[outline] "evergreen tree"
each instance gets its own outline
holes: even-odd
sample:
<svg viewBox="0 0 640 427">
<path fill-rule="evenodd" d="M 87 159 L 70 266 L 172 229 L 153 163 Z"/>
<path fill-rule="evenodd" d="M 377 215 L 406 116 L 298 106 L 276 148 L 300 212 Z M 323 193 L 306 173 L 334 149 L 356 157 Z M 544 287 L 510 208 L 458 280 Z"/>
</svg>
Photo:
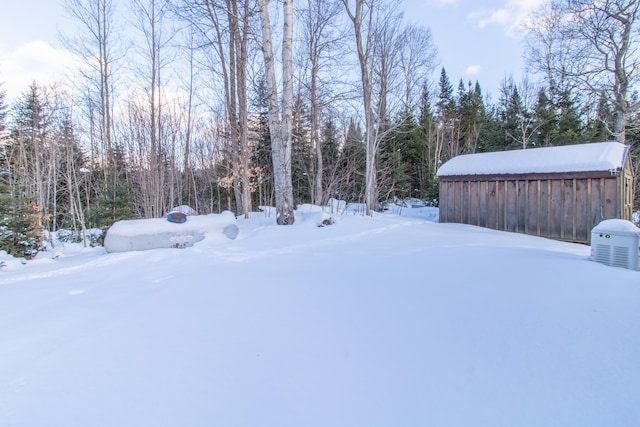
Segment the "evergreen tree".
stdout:
<svg viewBox="0 0 640 427">
<path fill-rule="evenodd" d="M 337 197 L 348 202 L 355 201 L 364 202 L 365 192 L 365 176 L 363 173 L 366 167 L 366 148 L 362 128 L 351 119 L 347 130 L 339 168 L 341 174 L 340 185 L 337 191 Z"/>
<path fill-rule="evenodd" d="M 300 96 L 298 96 L 294 105 L 292 133 L 292 179 L 294 203 L 296 204 L 312 202 L 312 188 L 310 179 L 316 174 L 313 173 L 314 161 L 313 148 L 311 144 L 311 138 L 309 133 L 310 125 L 308 112 L 303 104 Z"/>
<path fill-rule="evenodd" d="M 324 206 L 330 197 L 336 197 L 341 177 L 340 163 L 341 159 L 341 154 L 340 143 L 338 133 L 333 117 L 329 116 L 322 125 L 322 131 L 320 141 L 322 150 L 323 166 L 323 181 L 322 185 L 325 199 L 319 202 Z"/>
<path fill-rule="evenodd" d="M 437 133 L 436 138 L 439 145 L 438 152 L 442 161 L 445 161 L 459 154 L 459 145 L 456 122 L 456 101 L 453 95 L 453 89 L 446 72 L 444 68 L 442 68 L 439 83 L 438 99 L 436 103 L 437 116 L 438 124 L 436 128 Z"/>
<path fill-rule="evenodd" d="M 326 121 L 323 124 L 321 142 L 322 140 L 322 153 L 326 166 L 337 163 L 340 154 L 340 150 L 338 136 L 338 131 L 336 128 L 333 117 L 328 117 Z"/>
<path fill-rule="evenodd" d="M 578 112 L 575 107 L 575 103 L 568 91 L 566 91 L 561 94 L 557 108 L 558 113 L 557 122 L 557 136 L 554 145 L 563 145 L 574 144 L 583 142 L 582 122 Z"/>
<path fill-rule="evenodd" d="M 41 222 L 42 212 L 41 208 L 34 203 L 30 203 L 25 207 L 25 197 L 21 195 L 12 193 L 6 178 L 0 175 L 0 250 L 5 250 L 8 254 L 20 257 L 29 257 L 35 254 L 40 247 L 43 238 L 42 234 L 43 230 Z"/>
<path fill-rule="evenodd" d="M 66 117 L 61 124 L 56 137 L 58 143 L 56 184 L 55 207 L 52 213 L 52 231 L 62 228 L 72 229 L 78 237 L 81 230 L 85 230 L 88 225 L 86 221 L 86 211 L 89 207 L 87 194 L 89 187 L 84 171 L 88 171 L 84 154 L 81 149 L 75 133 L 74 127 L 70 119 Z"/>
<path fill-rule="evenodd" d="M 460 80 L 458 90 L 458 109 L 460 142 L 462 153 L 475 153 L 478 147 L 478 143 L 484 124 L 485 109 L 480 86 L 478 82 L 473 86 L 471 82 L 468 83 L 468 90 L 465 86 L 462 80 Z"/>
<path fill-rule="evenodd" d="M 537 129 L 536 133 L 533 137 L 532 141 L 532 145 L 540 147 L 555 145 L 555 140 L 558 128 L 557 117 L 553 104 L 544 90 L 540 90 L 538 94 L 536 106 L 534 114 L 534 124 Z"/>
<path fill-rule="evenodd" d="M 25 217 L 25 210 L 19 210 L 11 189 L 10 181 L 11 173 L 9 165 L 9 158 L 5 144 L 5 139 L 7 108 L 5 101 L 6 92 L 0 89 L 0 250 L 4 250 L 11 254 L 16 254 L 20 256 L 24 255 L 24 249 L 20 247 L 19 242 L 23 236 L 19 233 L 29 224 L 22 224 L 16 222 Z"/>
<path fill-rule="evenodd" d="M 11 158 L 10 147 L 5 146 L 6 116 L 5 92 L 0 93 L 0 249 L 11 255 L 22 257 L 37 247 L 39 236 L 34 234 L 29 217 L 27 201 L 22 197 L 20 192 L 15 192 L 11 177 L 13 176 L 11 165 Z"/>
<path fill-rule="evenodd" d="M 390 126 L 391 130 L 381 145 L 377 164 L 379 189 L 382 201 L 390 200 L 403 199 L 412 196 L 410 170 L 410 162 L 413 132 L 416 126 L 411 116 L 405 116 L 398 119 L 395 123 Z"/>
<path fill-rule="evenodd" d="M 6 142 L 6 121 L 8 109 L 6 102 L 6 92 L 2 89 L 3 83 L 0 82 L 0 179 L 4 178 L 7 179 L 10 172 L 9 170 L 8 161 L 5 142 Z"/>
<path fill-rule="evenodd" d="M 2 150 L 5 136 L 6 126 L 6 120 L 8 112 L 8 106 L 6 103 L 6 92 L 3 88 L 3 82 L 0 82 L 0 150 Z"/>
<path fill-rule="evenodd" d="M 45 150 L 49 142 L 46 118 L 46 106 L 42 98 L 40 89 L 34 82 L 15 107 L 15 120 L 5 144 L 4 155 L 6 172 L 0 185 L 0 193 L 2 193 L 2 216 L 0 228 L 3 232 L 0 248 L 12 254 L 21 256 L 28 255 L 39 248 L 43 237 L 43 219 L 48 218 L 47 206 L 50 182 L 50 177 Z"/>
<path fill-rule="evenodd" d="M 505 150 L 522 148 L 526 148 L 526 140 L 528 132 L 528 123 L 530 118 L 524 105 L 518 89 L 512 81 L 506 82 L 501 91 L 501 123 L 504 134 L 502 146 L 495 149 L 501 149 Z"/>
<path fill-rule="evenodd" d="M 445 69 L 446 68 L 442 68 L 439 80 L 439 85 L 438 100 L 436 104 L 439 116 L 448 117 L 452 116 L 455 112 L 455 101 L 453 95 L 453 88 L 451 84 Z"/>
<path fill-rule="evenodd" d="M 254 192 L 254 205 L 263 206 L 267 205 L 272 206 L 274 201 L 273 176 L 273 167 L 271 145 L 271 139 L 268 119 L 267 94 L 266 81 L 264 75 L 260 75 L 257 80 L 254 95 L 251 99 L 251 106 L 253 113 L 254 120 L 249 123 L 253 149 L 251 161 L 251 166 L 254 173 L 254 182 L 257 192 Z"/>
<path fill-rule="evenodd" d="M 425 155 L 426 141 L 422 139 L 422 133 L 418 122 L 412 115 L 406 116 L 401 129 L 402 143 L 400 147 L 403 161 L 405 165 L 405 173 L 407 177 L 407 196 L 423 199 L 425 196 L 426 181 L 425 177 L 427 170 L 426 157 Z"/>
<path fill-rule="evenodd" d="M 441 161 L 441 152 L 436 135 L 436 118 L 432 108 L 431 99 L 428 87 L 425 85 L 422 90 L 420 101 L 420 107 L 418 123 L 418 141 L 420 141 L 420 168 L 418 169 L 419 177 L 419 186 L 421 198 L 429 200 L 438 200 L 438 181 L 436 177 L 436 173 Z"/>
<path fill-rule="evenodd" d="M 585 139 L 590 142 L 600 142 L 609 141 L 614 139 L 612 131 L 615 122 L 615 118 L 611 108 L 605 96 L 600 96 L 595 113 L 586 123 L 584 135 Z"/>
<path fill-rule="evenodd" d="M 490 104 L 484 106 L 483 123 L 483 128 L 478 141 L 477 152 L 487 152 L 503 150 L 505 143 L 505 137 L 502 119 L 503 113 L 498 105 L 494 104 Z"/>
<path fill-rule="evenodd" d="M 113 169 L 108 175 L 114 182 L 107 183 L 101 182 L 97 192 L 97 201 L 90 216 L 90 221 L 93 226 L 105 229 L 110 226 L 115 222 L 124 219 L 140 218 L 141 215 L 135 204 L 133 191 L 131 187 L 129 176 L 129 172 L 124 152 L 121 146 L 116 146 L 112 155 L 113 163 Z M 92 178 L 106 175 L 103 171 L 98 169 L 91 172 Z"/>
</svg>

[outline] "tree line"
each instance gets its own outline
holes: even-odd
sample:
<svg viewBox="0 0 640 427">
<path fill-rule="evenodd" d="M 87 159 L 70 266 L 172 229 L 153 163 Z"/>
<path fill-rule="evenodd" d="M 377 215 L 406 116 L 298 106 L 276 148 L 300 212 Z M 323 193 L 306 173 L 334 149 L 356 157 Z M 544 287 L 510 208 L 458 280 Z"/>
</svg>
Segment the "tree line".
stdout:
<svg viewBox="0 0 640 427">
<path fill-rule="evenodd" d="M 326 204 L 330 198 L 363 203 L 366 215 L 397 199 L 419 198 L 437 206 L 438 196 L 437 168 L 457 154 L 615 140 L 631 144 L 638 173 L 637 23 L 639 1 L 557 1 L 537 12 L 527 33 L 526 60 L 531 76 L 520 81 L 504 78 L 495 99 L 483 92 L 480 81 L 450 80 L 445 68 L 437 65 L 437 49 L 428 29 L 408 23 L 390 0 L 309 0 L 274 2 L 263 0 L 135 0 L 122 6 L 109 0 L 65 0 L 66 10 L 78 25 L 75 33 L 60 35 L 67 48 L 83 62 L 75 75 L 57 85 L 32 84 L 12 103 L 0 89 L 0 248 L 16 255 L 28 255 L 39 247 L 42 231 L 68 230 L 69 238 L 87 242 L 87 229 L 105 229 L 119 219 L 160 217 L 175 206 L 188 205 L 201 214 L 230 210 L 243 216 L 263 205 L 276 206 L 278 224 L 291 224 L 296 203 Z"/>
</svg>

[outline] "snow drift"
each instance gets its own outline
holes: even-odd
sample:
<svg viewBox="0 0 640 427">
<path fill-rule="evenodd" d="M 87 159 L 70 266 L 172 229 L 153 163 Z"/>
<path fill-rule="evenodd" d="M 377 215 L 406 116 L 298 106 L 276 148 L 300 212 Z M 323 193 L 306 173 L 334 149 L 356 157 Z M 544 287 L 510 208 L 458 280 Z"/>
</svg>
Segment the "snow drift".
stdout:
<svg viewBox="0 0 640 427">
<path fill-rule="evenodd" d="M 81 244 L 58 245 L 55 254 L 42 252 L 32 261 L 7 265 L 0 273 L 0 427 L 31 427 L 263 427 L 387 427 L 392 426 L 507 427 L 637 427 L 640 416 L 640 272 L 592 263 L 588 246 L 458 224 L 436 222 L 438 209 L 390 206 L 386 212 L 364 217 L 361 207 L 328 212 L 335 221 L 332 226 L 318 227 L 326 213 L 306 206 L 297 209 L 295 224 L 278 227 L 273 209 L 236 219 L 241 234 L 233 241 L 218 233 L 187 249 L 106 254 L 101 247 L 83 248 Z"/>
<path fill-rule="evenodd" d="M 239 231 L 234 213 L 229 212 L 199 216 L 189 216 L 185 223 L 173 223 L 161 218 L 152 219 L 124 220 L 116 222 L 109 229 L 105 238 L 104 246 L 107 252 L 111 253 L 118 252 L 137 251 L 164 248 L 182 248 L 192 246 L 196 243 L 205 239 L 235 239 Z"/>
</svg>

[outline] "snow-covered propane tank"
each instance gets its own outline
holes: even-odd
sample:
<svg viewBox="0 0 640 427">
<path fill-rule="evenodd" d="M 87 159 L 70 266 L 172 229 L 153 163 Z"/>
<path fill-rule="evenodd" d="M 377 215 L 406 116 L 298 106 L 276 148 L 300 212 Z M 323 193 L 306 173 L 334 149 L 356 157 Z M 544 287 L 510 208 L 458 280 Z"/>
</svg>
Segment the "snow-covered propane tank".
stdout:
<svg viewBox="0 0 640 427">
<path fill-rule="evenodd" d="M 183 223 L 173 223 L 161 218 L 116 221 L 108 230 L 104 242 L 105 250 L 110 253 L 117 252 L 137 251 L 162 248 L 182 248 L 192 246 L 196 243 L 205 239 L 209 240 L 222 239 L 235 239 L 239 232 L 235 216 L 232 212 L 226 211 L 220 214 L 216 214 L 193 216 L 188 216 L 187 221 Z"/>
</svg>

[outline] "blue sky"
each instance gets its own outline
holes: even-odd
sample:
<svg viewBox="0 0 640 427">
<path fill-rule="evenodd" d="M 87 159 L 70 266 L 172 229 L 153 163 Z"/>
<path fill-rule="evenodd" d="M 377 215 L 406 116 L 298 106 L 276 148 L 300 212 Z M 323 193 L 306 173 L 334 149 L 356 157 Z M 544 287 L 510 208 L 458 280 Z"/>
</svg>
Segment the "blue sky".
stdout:
<svg viewBox="0 0 640 427">
<path fill-rule="evenodd" d="M 481 2 L 474 0 L 404 0 L 405 18 L 410 21 L 430 28 L 436 45 L 439 51 L 440 68 L 444 67 L 455 89 L 461 77 L 466 82 L 479 80 L 485 94 L 489 92 L 494 100 L 498 97 L 498 88 L 503 80 L 511 76 L 518 81 L 524 77 L 523 47 L 522 40 L 523 35 L 522 26 L 530 12 L 548 2 L 548 0 L 485 0 Z"/>
<path fill-rule="evenodd" d="M 444 66 L 455 88 L 461 77 L 465 82 L 478 80 L 486 93 L 490 92 L 495 100 L 500 82 L 511 75 L 517 80 L 523 78 L 522 43 L 522 34 L 518 26 L 528 11 L 549 0 L 487 0 L 480 3 L 473 0 L 404 0 L 405 17 L 410 22 L 431 28 L 434 39 L 439 51 L 440 68 Z M 3 5 L 0 17 L 0 78 L 11 99 L 22 92 L 34 79 L 40 83 L 50 83 L 61 79 L 68 67 L 74 63 L 73 56 L 64 51 L 58 37 L 59 29 L 72 33 L 72 28 L 59 1 L 51 0 L 23 0 Z"/>
</svg>

